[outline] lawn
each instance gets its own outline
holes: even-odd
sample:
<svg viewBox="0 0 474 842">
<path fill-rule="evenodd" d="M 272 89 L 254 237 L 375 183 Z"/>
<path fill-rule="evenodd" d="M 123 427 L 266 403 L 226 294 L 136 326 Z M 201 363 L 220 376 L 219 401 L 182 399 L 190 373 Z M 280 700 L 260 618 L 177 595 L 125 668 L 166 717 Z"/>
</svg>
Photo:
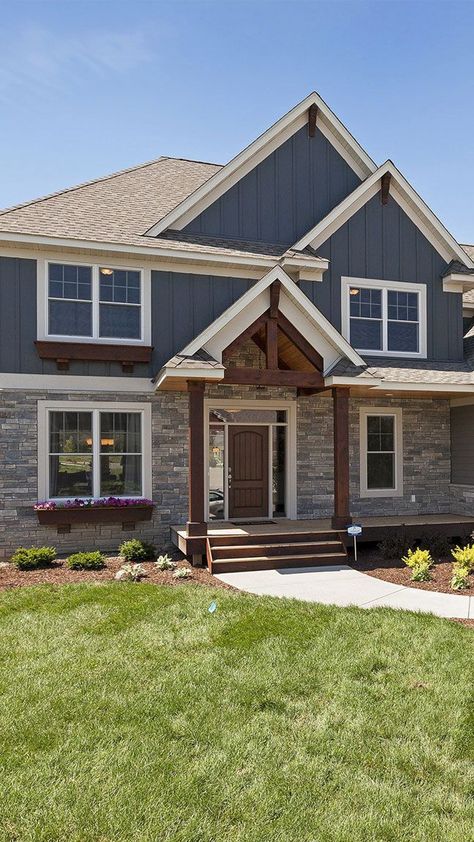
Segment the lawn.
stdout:
<svg viewBox="0 0 474 842">
<path fill-rule="evenodd" d="M 472 631 L 450 621 L 381 609 L 364 611 L 277 600 L 194 586 L 174 587 L 109 583 L 24 588 L 0 594 L 1 653 L 0 754 L 0 840 L 11 842 L 259 842 L 468 842 L 474 826 L 473 780 Z M 215 615 L 207 611 L 212 598 L 219 604 Z"/>
</svg>

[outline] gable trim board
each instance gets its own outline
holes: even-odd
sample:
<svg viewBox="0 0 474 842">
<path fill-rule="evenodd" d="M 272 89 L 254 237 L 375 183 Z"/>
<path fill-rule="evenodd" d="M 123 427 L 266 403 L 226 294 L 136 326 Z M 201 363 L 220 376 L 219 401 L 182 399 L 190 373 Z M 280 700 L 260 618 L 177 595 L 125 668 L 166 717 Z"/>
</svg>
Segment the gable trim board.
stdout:
<svg viewBox="0 0 474 842">
<path fill-rule="evenodd" d="M 390 159 L 373 173 L 322 220 L 291 247 L 298 251 L 310 246 L 314 249 L 318 248 L 373 197 L 381 188 L 381 177 L 387 173 L 391 175 L 389 193 L 447 263 L 456 258 L 469 268 L 474 268 L 474 263 L 455 240 L 450 233 L 411 186 L 394 164 Z"/>
<path fill-rule="evenodd" d="M 317 125 L 323 134 L 362 180 L 376 170 L 376 165 L 318 94 L 313 92 L 281 118 L 247 147 L 147 231 L 146 236 L 155 237 L 167 229 L 181 230 L 296 132 L 308 122 L 308 110 L 313 104 L 318 107 Z"/>
<path fill-rule="evenodd" d="M 280 280 L 284 294 L 280 296 L 280 311 L 288 318 L 294 321 L 295 326 L 309 341 L 308 328 L 316 329 L 329 345 L 342 357 L 346 357 L 357 366 L 364 365 L 362 358 L 310 301 L 280 266 L 276 266 L 254 285 L 205 330 L 179 353 L 184 356 L 190 356 L 205 348 L 214 358 L 222 357 L 222 350 L 261 314 L 255 310 L 260 309 L 262 313 L 270 306 L 264 294 L 275 280 Z M 306 326 L 302 323 L 305 318 Z M 216 341 L 219 333 L 221 337 Z"/>
</svg>

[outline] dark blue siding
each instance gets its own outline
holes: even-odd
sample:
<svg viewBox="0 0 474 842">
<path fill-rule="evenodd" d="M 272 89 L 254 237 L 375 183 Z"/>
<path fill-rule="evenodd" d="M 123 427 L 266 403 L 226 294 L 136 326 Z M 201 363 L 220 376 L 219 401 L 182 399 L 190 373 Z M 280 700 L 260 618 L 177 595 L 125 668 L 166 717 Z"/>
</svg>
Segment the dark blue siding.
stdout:
<svg viewBox="0 0 474 842">
<path fill-rule="evenodd" d="M 303 235 L 359 185 L 360 179 L 318 129 L 313 139 L 308 136 L 308 127 L 304 126 L 187 226 L 184 231 L 262 242 L 292 244 Z"/>
<path fill-rule="evenodd" d="M 423 283 L 427 285 L 427 323 L 428 357 L 434 360 L 461 360 L 463 355 L 462 340 L 463 331 L 461 295 L 443 292 L 441 275 L 447 264 L 391 196 L 386 206 L 381 204 L 380 196 L 376 195 L 317 250 L 320 255 L 329 258 L 330 265 L 322 283 L 301 282 L 301 288 L 330 321 L 341 330 L 341 276 Z"/>
</svg>

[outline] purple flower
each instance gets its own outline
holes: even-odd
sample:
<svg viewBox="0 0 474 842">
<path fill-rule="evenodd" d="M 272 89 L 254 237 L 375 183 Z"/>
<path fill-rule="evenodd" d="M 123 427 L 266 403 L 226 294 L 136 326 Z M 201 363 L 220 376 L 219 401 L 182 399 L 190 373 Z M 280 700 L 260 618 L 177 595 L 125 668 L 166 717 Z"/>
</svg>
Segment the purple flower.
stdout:
<svg viewBox="0 0 474 842">
<path fill-rule="evenodd" d="M 91 498 L 83 499 L 84 498 L 69 499 L 59 503 L 52 501 L 40 502 L 34 505 L 34 511 L 53 510 L 60 508 L 70 509 L 87 508 L 115 508 L 141 506 L 149 506 L 153 505 L 152 500 L 145 498 L 122 498 L 110 496 L 105 498 L 99 498 L 95 499 Z"/>
</svg>

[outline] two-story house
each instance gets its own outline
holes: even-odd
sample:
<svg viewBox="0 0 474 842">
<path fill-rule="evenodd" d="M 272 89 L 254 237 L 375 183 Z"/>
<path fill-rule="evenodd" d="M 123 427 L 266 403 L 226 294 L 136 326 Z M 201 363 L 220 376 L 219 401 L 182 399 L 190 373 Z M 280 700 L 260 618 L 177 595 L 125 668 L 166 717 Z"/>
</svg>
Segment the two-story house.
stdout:
<svg viewBox="0 0 474 842">
<path fill-rule="evenodd" d="M 212 527 L 270 520 L 277 523 L 330 519 L 333 530 L 344 529 L 352 518 L 453 519 L 474 516 L 474 342 L 469 332 L 474 303 L 474 248 L 460 246 L 390 160 L 378 167 L 319 96 L 313 92 L 225 166 L 165 157 L 1 212 L 0 218 L 0 551 L 7 556 L 17 544 L 54 544 L 60 549 L 114 549 L 129 533 L 166 545 L 172 525 L 174 540 L 197 558 Z M 68 501 L 109 498 L 153 501 L 116 510 L 65 505 Z M 56 503 L 48 511 L 34 511 L 39 500 Z"/>
</svg>

